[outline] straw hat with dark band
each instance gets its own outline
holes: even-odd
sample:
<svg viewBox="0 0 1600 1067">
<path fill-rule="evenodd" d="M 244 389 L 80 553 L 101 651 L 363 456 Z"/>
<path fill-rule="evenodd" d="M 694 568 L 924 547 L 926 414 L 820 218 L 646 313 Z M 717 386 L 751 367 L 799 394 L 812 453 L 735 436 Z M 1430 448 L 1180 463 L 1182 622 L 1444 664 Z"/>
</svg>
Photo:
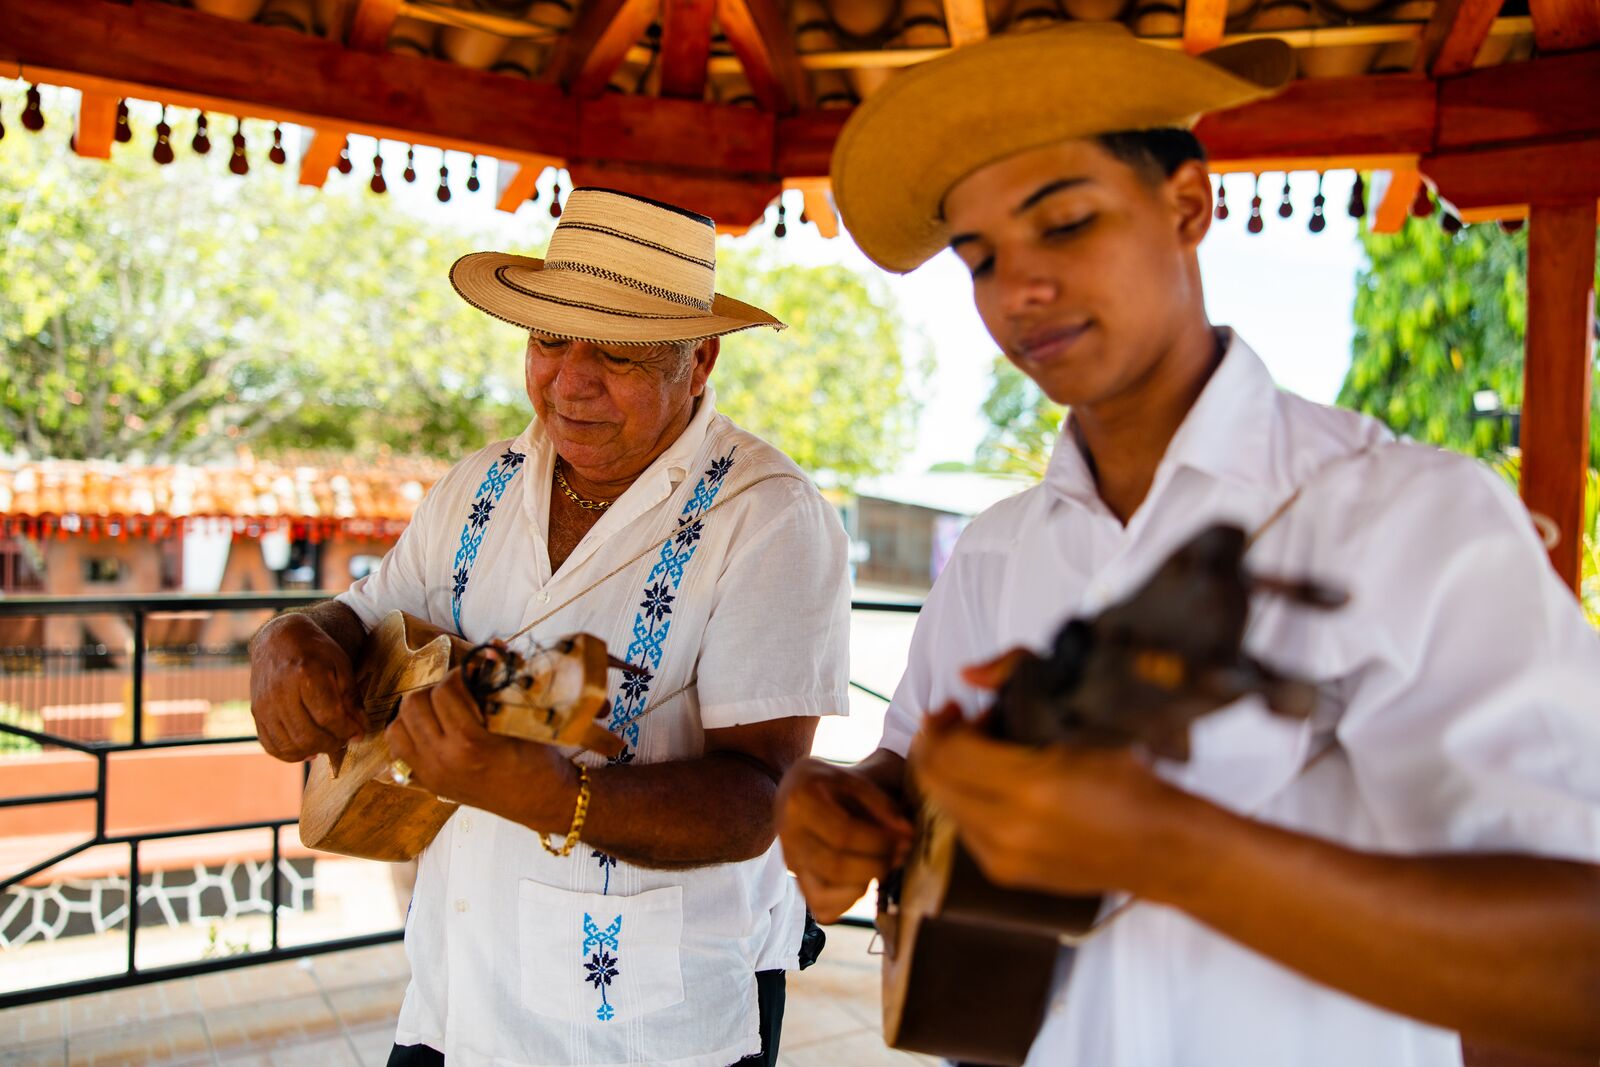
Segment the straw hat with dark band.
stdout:
<svg viewBox="0 0 1600 1067">
<path fill-rule="evenodd" d="M 1118 132 L 1190 126 L 1202 115 L 1271 95 L 1292 76 L 1292 50 L 1278 40 L 1256 40 L 1194 56 L 1142 43 L 1119 24 L 1080 23 L 998 37 L 959 49 L 897 75 L 856 109 L 837 140 L 831 170 L 832 192 L 844 223 L 867 256 L 887 270 L 906 273 L 946 246 L 949 235 L 941 215 L 944 198 L 960 180 L 995 161 L 1061 141 Z"/>
<path fill-rule="evenodd" d="M 711 219 L 673 206 L 611 190 L 584 188 L 571 192 L 543 259 L 493 252 L 478 252 L 461 257 L 451 269 L 450 281 L 462 299 L 496 318 L 549 336 L 617 345 L 648 345 L 678 341 L 696 341 L 758 326 L 783 328 L 784 324 L 760 309 L 715 293 L 715 228 Z"/>
</svg>

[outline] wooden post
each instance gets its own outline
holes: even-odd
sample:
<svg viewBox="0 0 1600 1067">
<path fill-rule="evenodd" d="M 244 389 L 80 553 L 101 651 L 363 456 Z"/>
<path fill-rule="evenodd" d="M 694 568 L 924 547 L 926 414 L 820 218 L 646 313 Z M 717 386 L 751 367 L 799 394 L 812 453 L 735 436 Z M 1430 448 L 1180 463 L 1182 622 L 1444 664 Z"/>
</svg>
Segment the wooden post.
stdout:
<svg viewBox="0 0 1600 1067">
<path fill-rule="evenodd" d="M 1579 583 L 1586 472 L 1588 467 L 1595 256 L 1595 209 L 1593 203 L 1533 204 L 1529 212 L 1528 302 L 1524 393 L 1521 424 L 1522 463 L 1521 486 L 1523 499 L 1530 511 L 1553 519 L 1561 538 L 1550 551 L 1551 562 L 1562 579 L 1576 591 Z"/>
</svg>

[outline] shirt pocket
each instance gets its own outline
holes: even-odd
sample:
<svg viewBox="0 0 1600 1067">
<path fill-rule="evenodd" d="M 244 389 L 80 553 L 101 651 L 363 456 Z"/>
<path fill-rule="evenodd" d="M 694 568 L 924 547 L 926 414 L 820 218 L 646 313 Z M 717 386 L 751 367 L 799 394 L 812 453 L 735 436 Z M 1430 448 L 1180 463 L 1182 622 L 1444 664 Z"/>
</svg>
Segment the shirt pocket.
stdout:
<svg viewBox="0 0 1600 1067">
<path fill-rule="evenodd" d="M 519 881 L 518 927 L 522 1005 L 531 1012 L 572 1023 L 609 1024 L 635 1018 L 676 1005 L 684 1000 L 680 952 L 683 925 L 682 886 L 669 886 L 630 896 L 573 892 L 530 880 Z"/>
</svg>

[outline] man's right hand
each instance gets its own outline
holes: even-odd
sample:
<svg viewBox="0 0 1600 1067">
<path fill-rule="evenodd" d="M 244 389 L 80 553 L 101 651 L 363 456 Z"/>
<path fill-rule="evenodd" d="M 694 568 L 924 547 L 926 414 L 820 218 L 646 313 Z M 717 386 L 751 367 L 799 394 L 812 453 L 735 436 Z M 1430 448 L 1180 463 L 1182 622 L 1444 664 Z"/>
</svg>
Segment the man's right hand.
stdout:
<svg viewBox="0 0 1600 1067">
<path fill-rule="evenodd" d="M 881 750 L 856 767 L 843 767 L 812 758 L 797 762 L 782 779 L 777 797 L 777 827 L 787 865 L 796 875 L 810 910 L 819 923 L 837 921 L 867 890 L 870 883 L 904 863 L 914 829 L 898 797 L 879 782 L 899 778 L 904 762 L 898 755 Z"/>
<path fill-rule="evenodd" d="M 250 643 L 251 709 L 262 746 L 269 755 L 288 762 L 301 762 L 319 753 L 336 753 L 349 741 L 367 732 L 351 661 L 341 646 L 306 615 L 290 613 L 271 620 Z"/>
</svg>

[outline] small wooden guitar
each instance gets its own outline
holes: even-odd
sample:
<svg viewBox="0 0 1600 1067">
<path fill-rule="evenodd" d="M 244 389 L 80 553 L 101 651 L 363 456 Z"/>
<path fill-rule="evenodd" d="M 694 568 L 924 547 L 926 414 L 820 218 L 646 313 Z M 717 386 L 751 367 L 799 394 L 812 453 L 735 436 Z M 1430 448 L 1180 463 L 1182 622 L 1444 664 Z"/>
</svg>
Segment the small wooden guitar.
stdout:
<svg viewBox="0 0 1600 1067">
<path fill-rule="evenodd" d="M 1275 713 L 1304 718 L 1314 710 L 1318 692 L 1310 684 L 1283 676 L 1242 652 L 1251 591 L 1271 592 L 1311 606 L 1330 608 L 1344 603 L 1343 595 L 1314 584 L 1250 577 L 1242 567 L 1247 537 L 1236 527 L 1217 525 L 1204 530 L 1172 554 L 1143 586 L 1096 617 L 1066 622 L 1047 657 L 1028 656 L 1003 686 L 986 721 L 994 736 L 1020 743 L 1115 747 L 1136 745 L 1168 759 L 1188 760 L 1190 722 L 1250 694 L 1261 694 Z M 877 924 L 884 944 L 883 995 L 885 1039 L 890 1046 L 978 1064 L 1022 1064 L 1042 1020 L 1060 947 L 1088 935 L 1102 909 L 1101 897 L 1064 897 L 998 888 L 987 880 L 961 845 L 952 824 L 932 805 L 923 803 L 909 862 L 880 888 Z"/>
<path fill-rule="evenodd" d="M 622 751 L 622 741 L 594 721 L 607 710 L 607 667 L 621 664 L 609 657 L 603 640 L 588 634 L 577 634 L 525 658 L 498 644 L 475 646 L 416 618 L 395 610 L 370 632 L 358 663 L 357 687 L 363 699 L 369 731 L 334 757 L 318 755 L 309 771 L 302 799 L 299 833 L 304 844 L 319 850 L 383 861 L 405 861 L 423 851 L 458 805 L 408 781 L 403 765 L 398 766 L 386 743 L 384 729 L 392 721 L 405 694 L 440 682 L 453 667 L 460 665 L 490 732 L 544 743 L 577 746 L 609 756 Z"/>
</svg>

